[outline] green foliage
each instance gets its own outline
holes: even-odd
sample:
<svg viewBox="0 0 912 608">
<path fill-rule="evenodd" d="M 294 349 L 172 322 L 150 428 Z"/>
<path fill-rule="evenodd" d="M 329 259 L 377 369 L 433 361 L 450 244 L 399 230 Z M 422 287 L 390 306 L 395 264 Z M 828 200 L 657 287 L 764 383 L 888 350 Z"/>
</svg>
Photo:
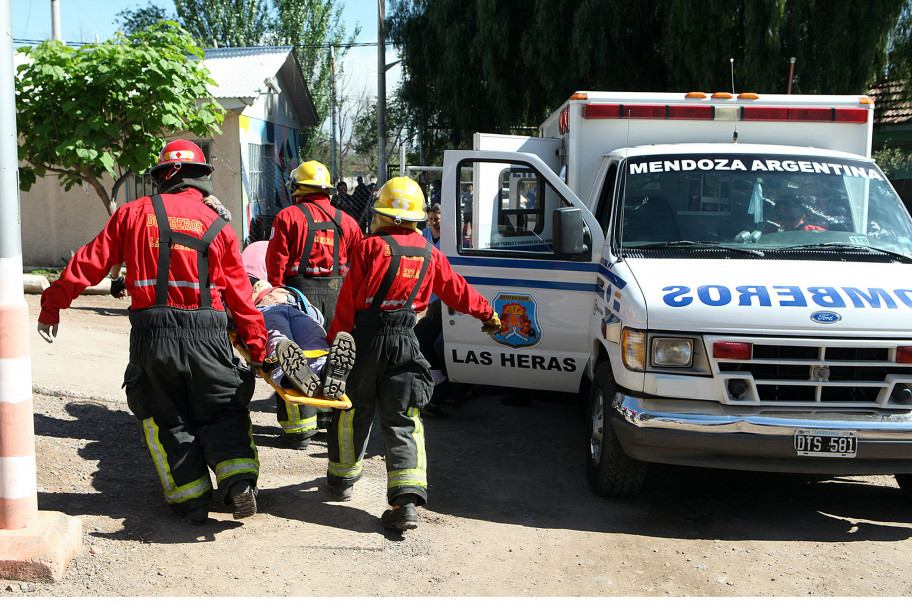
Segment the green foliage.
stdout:
<svg viewBox="0 0 912 608">
<path fill-rule="evenodd" d="M 332 70 L 328 45 L 336 45 L 336 59 L 337 79 L 341 77 L 341 60 L 347 52 L 346 45 L 350 45 L 360 33 L 360 26 L 348 37 L 341 19 L 343 5 L 332 0 L 273 0 L 276 12 L 273 31 L 267 38 L 270 44 L 295 46 L 318 116 L 325 117 L 330 116 Z M 319 145 L 318 126 L 303 133 L 302 158 L 314 158 Z"/>
<path fill-rule="evenodd" d="M 275 24 L 269 10 L 268 0 L 174 0 L 178 19 L 186 30 L 203 46 L 216 45 L 222 47 L 235 47 L 256 46 L 264 44 L 265 37 Z"/>
<path fill-rule="evenodd" d="M 116 14 L 118 25 L 125 34 L 129 35 L 137 33 L 157 23 L 161 20 L 169 20 L 173 19 L 164 9 L 150 2 L 143 8 L 128 9 L 121 11 Z"/>
<path fill-rule="evenodd" d="M 432 147 L 434 140 L 449 147 L 466 147 L 475 131 L 522 132 L 521 127 L 537 125 L 574 92 L 584 90 L 655 91 L 731 91 L 734 65 L 734 86 L 737 92 L 784 93 L 788 90 L 789 58 L 797 58 L 792 92 L 808 94 L 862 94 L 885 65 L 888 42 L 907 0 L 860 2 L 856 0 L 660 0 L 633 2 L 618 0 L 391 0 L 389 15 L 390 39 L 399 47 L 403 62 L 402 98 L 413 114 L 438 133 L 423 136 Z M 911 18 L 907 13 L 906 38 L 908 52 L 905 65 L 912 65 Z"/>
<path fill-rule="evenodd" d="M 877 164 L 888 178 L 894 178 L 898 176 L 906 176 L 912 169 L 912 153 L 897 147 L 889 147 L 885 146 L 873 152 L 873 158 Z"/>
<path fill-rule="evenodd" d="M 131 175 L 140 173 L 154 164 L 167 134 L 188 130 L 203 138 L 216 130 L 224 117 L 223 109 L 213 102 L 199 104 L 197 100 L 207 97 L 207 85 L 214 84 L 200 60 L 187 57 L 202 57 L 202 51 L 188 34 L 174 22 L 161 22 L 128 37 L 118 33 L 114 39 L 73 49 L 57 41 L 47 41 L 33 48 L 20 48 L 32 61 L 19 66 L 16 81 L 17 122 L 19 135 L 20 187 L 27 191 L 37 178 L 48 172 L 56 173 L 65 190 L 84 183 L 94 188 L 109 214 L 114 213 L 118 189 Z M 100 181 L 107 174 L 116 180 L 109 193 Z"/>
</svg>

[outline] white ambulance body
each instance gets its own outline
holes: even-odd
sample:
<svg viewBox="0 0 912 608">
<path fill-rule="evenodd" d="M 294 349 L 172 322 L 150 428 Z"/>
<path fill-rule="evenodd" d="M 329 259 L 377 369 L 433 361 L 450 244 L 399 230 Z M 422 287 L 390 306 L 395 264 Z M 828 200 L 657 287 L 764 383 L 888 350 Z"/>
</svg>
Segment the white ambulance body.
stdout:
<svg viewBox="0 0 912 608">
<path fill-rule="evenodd" d="M 893 474 L 908 488 L 912 479 L 912 221 L 888 181 L 870 159 L 873 107 L 865 97 L 603 93 L 577 93 L 542 125 L 539 138 L 476 134 L 474 150 L 445 152 L 440 245 L 454 268 L 491 301 L 504 324 L 501 333 L 489 338 L 473 318 L 443 309 L 447 373 L 454 381 L 576 393 L 589 382 L 589 480 L 596 492 L 616 497 L 639 490 L 648 461 L 751 470 L 840 474 Z M 460 183 L 473 183 L 473 199 L 461 209 Z"/>
</svg>

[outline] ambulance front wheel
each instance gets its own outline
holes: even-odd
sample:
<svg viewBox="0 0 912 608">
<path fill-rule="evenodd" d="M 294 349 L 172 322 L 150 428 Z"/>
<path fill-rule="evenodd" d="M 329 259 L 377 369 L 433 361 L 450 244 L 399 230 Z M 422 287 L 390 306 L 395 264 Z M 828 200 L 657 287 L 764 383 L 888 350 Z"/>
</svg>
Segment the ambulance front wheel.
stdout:
<svg viewBox="0 0 912 608">
<path fill-rule="evenodd" d="M 620 498 L 632 496 L 640 491 L 646 475 L 646 463 L 632 459 L 625 453 L 612 428 L 609 413 L 612 401 L 617 390 L 609 361 L 604 361 L 596 368 L 589 396 L 589 431 L 587 455 L 587 477 L 590 485 L 595 493 L 603 497 Z"/>
</svg>

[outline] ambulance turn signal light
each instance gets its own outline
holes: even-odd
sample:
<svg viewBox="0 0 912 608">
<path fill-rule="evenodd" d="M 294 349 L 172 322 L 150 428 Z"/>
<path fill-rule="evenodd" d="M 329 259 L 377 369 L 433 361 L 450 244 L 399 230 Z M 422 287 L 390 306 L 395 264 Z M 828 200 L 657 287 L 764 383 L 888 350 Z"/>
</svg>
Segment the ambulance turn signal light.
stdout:
<svg viewBox="0 0 912 608">
<path fill-rule="evenodd" d="M 752 358 L 752 344 L 740 342 L 715 342 L 713 345 L 713 359 L 737 359 L 746 360 Z"/>
<path fill-rule="evenodd" d="M 896 350 L 896 363 L 912 363 L 912 346 L 907 346 L 905 347 L 898 347 Z"/>
</svg>

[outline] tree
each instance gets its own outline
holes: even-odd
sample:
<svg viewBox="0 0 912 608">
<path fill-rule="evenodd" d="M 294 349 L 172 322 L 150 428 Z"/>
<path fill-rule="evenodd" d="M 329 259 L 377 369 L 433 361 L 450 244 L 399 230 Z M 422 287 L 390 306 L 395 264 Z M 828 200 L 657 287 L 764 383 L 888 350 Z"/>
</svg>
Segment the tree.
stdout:
<svg viewBox="0 0 912 608">
<path fill-rule="evenodd" d="M 272 30 L 274 23 L 267 0 L 174 0 L 178 19 L 186 30 L 195 37 L 201 46 L 215 45 L 225 47 L 236 47 L 255 46 L 263 44 L 267 33 Z"/>
<path fill-rule="evenodd" d="M 269 43 L 277 45 L 292 45 L 296 47 L 302 70 L 319 117 L 328 117 L 331 110 L 331 67 L 329 57 L 329 44 L 336 47 L 336 62 L 339 66 L 349 47 L 360 32 L 360 27 L 356 28 L 353 34 L 347 38 L 344 24 L 340 21 L 343 5 L 332 0 L 274 0 L 276 15 L 274 33 L 268 37 Z M 319 126 L 303 132 L 301 154 L 307 158 L 313 158 L 317 149 Z"/>
<path fill-rule="evenodd" d="M 147 6 L 143 8 L 128 9 L 121 11 L 116 14 L 118 24 L 126 35 L 136 34 L 161 20 L 171 20 L 172 18 L 164 9 L 149 2 Z"/>
<path fill-rule="evenodd" d="M 907 0 L 886 0 L 865 3 L 852 0 L 695 0 L 658 0 L 635 2 L 616 0 L 393 0 L 389 13 L 390 37 L 403 58 L 402 98 L 414 115 L 436 128 L 449 147 L 466 147 L 475 131 L 524 132 L 522 128 L 537 125 L 574 92 L 586 90 L 683 91 L 730 91 L 734 64 L 736 90 L 763 93 L 786 93 L 790 56 L 798 59 L 793 91 L 808 94 L 864 93 L 884 65 L 889 37 Z"/>
<path fill-rule="evenodd" d="M 31 61 L 19 67 L 16 79 L 17 122 L 19 135 L 20 187 L 25 191 L 48 172 L 56 174 L 66 191 L 83 182 L 92 187 L 102 201 L 109 215 L 116 209 L 118 189 L 130 176 L 141 173 L 154 164 L 167 134 L 188 130 L 202 137 L 213 131 L 218 132 L 225 113 L 215 102 L 198 102 L 208 96 L 207 85 L 214 84 L 199 58 L 204 54 L 187 32 L 173 22 L 161 22 L 129 37 L 119 34 L 107 42 L 85 45 L 77 51 L 56 41 L 47 41 L 33 48 L 18 49 L 30 56 Z M 115 181 L 109 192 L 100 181 L 109 174 Z"/>
</svg>

